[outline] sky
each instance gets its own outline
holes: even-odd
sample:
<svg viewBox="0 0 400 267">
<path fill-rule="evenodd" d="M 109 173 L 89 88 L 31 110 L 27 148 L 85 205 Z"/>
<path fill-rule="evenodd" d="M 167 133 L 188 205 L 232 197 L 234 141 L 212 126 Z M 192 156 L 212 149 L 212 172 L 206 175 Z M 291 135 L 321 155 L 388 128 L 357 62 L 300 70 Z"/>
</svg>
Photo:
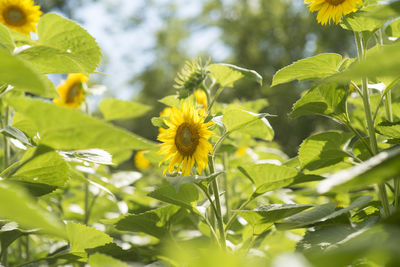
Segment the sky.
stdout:
<svg viewBox="0 0 400 267">
<path fill-rule="evenodd" d="M 155 33 L 163 27 L 162 10 L 148 4 L 150 0 L 83 0 L 82 5 L 72 14 L 72 18 L 80 23 L 91 35 L 95 37 L 103 52 L 103 63 L 99 70 L 106 75 L 96 75 L 96 80 L 100 80 L 108 89 L 107 95 L 126 100 L 133 98 L 141 88 L 140 84 L 129 84 L 130 80 L 153 62 L 155 58 L 152 48 L 155 44 Z M 222 60 L 228 56 L 229 51 L 219 40 L 221 33 L 219 29 L 215 27 L 195 32 L 189 37 L 185 44 L 191 57 L 195 57 L 200 51 L 213 51 L 212 57 L 217 60 Z M 169 4 L 176 4 L 179 18 L 194 17 L 200 14 L 202 1 L 182 0 L 154 0 L 158 7 Z M 78 4 L 76 0 L 71 0 L 68 4 L 75 8 Z M 143 19 L 142 23 L 134 25 L 136 19 Z"/>
</svg>

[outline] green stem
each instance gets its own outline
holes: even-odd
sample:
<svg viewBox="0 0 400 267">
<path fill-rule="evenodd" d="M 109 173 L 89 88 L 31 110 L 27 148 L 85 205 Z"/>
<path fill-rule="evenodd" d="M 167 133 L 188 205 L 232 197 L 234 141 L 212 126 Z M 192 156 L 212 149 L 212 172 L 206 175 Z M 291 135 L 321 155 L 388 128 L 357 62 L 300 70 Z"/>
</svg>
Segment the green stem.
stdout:
<svg viewBox="0 0 400 267">
<path fill-rule="evenodd" d="M 225 231 L 228 231 L 230 227 L 236 218 L 237 217 L 237 213 L 234 213 L 230 218 L 227 223 L 225 227 Z M 247 206 L 255 197 L 255 196 L 256 195 L 252 194 L 249 199 L 248 199 L 243 203 L 241 205 L 237 210 L 241 210 Z"/>
<path fill-rule="evenodd" d="M 87 225 L 88 225 L 89 217 L 89 184 L 87 181 L 84 185 L 84 224 Z"/>
<path fill-rule="evenodd" d="M 399 204 L 400 188 L 400 178 L 398 177 L 394 179 L 394 204 L 395 210 L 398 210 L 399 208 Z"/>
<path fill-rule="evenodd" d="M 228 183 L 228 171 L 229 167 L 228 164 L 228 156 L 226 152 L 224 152 L 222 157 L 223 165 L 225 172 L 223 175 L 224 188 L 225 194 L 225 202 L 226 212 L 226 216 L 228 219 L 231 215 L 231 212 L 229 203 L 230 199 L 230 195 Z"/>
<path fill-rule="evenodd" d="M 221 205 L 218 188 L 217 179 L 213 179 L 212 184 L 211 182 L 212 188 L 212 190 L 214 194 L 214 198 L 216 210 L 216 214 L 217 224 L 219 230 L 221 247 L 226 250 L 226 239 L 225 235 L 223 219 L 222 218 Z M 209 156 L 209 165 L 210 173 L 214 173 L 215 172 L 213 158 L 212 156 Z"/>
<path fill-rule="evenodd" d="M 369 90 L 367 86 L 368 85 L 368 81 L 367 77 L 363 77 L 362 80 L 361 87 L 362 93 L 362 97 L 367 124 L 370 142 L 370 147 L 372 151 L 373 155 L 375 155 L 378 153 L 378 149 L 375 130 L 373 121 L 372 117 L 370 101 Z M 378 194 L 382 203 L 383 209 L 384 207 L 385 217 L 390 215 L 389 203 L 386 191 L 385 184 L 378 184 Z M 358 57 L 359 61 L 365 58 L 365 48 L 362 40 L 361 33 L 355 33 L 355 37 L 357 46 Z"/>
<path fill-rule="evenodd" d="M 10 156 L 9 143 L 7 138 L 4 134 L 3 137 L 3 169 L 6 169 L 9 165 L 9 158 Z M 9 121 L 9 109 L 7 106 L 5 109 L 3 121 L 3 128 L 8 125 Z"/>
</svg>

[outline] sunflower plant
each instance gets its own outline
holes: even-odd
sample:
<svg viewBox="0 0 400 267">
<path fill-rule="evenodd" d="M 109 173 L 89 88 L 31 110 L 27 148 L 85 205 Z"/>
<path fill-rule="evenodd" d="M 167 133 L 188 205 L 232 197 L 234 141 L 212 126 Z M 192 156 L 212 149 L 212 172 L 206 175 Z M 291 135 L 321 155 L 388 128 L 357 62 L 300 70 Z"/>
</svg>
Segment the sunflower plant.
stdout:
<svg viewBox="0 0 400 267">
<path fill-rule="evenodd" d="M 323 53 L 299 60 L 277 71 L 269 84 L 255 71 L 240 66 L 197 59 L 186 62 L 175 78 L 175 93 L 159 100 L 164 106 L 162 112 L 142 103 L 105 97 L 94 112 L 88 108 L 87 102 L 101 57 L 100 49 L 95 39 L 76 22 L 51 13 L 42 15 L 40 7 L 30 0 L 0 0 L 0 131 L 1 135 L 0 210 L 0 265 L 5 266 L 247 266 L 399 266 L 400 158 L 400 111 L 398 85 L 400 81 L 399 2 L 382 3 L 372 0 L 304 0 L 304 6 L 322 27 L 337 27 L 354 34 L 356 54 Z M 269 99 L 224 101 L 224 94 L 246 79 L 256 89 L 267 87 L 279 94 L 279 85 L 299 80 L 307 88 L 291 110 L 289 117 L 295 119 L 301 116 L 321 116 L 336 123 L 335 129 L 316 132 L 304 139 L 294 157 L 287 156 L 274 141 L 275 131 L 268 120 L 283 119 L 267 113 Z M 160 115 L 150 120 L 158 133 L 154 140 L 149 140 L 122 127 L 127 120 L 134 120 L 150 113 Z M 62 74 L 64 79 L 55 86 L 47 74 Z M 37 39 L 28 34 L 37 32 Z"/>
</svg>

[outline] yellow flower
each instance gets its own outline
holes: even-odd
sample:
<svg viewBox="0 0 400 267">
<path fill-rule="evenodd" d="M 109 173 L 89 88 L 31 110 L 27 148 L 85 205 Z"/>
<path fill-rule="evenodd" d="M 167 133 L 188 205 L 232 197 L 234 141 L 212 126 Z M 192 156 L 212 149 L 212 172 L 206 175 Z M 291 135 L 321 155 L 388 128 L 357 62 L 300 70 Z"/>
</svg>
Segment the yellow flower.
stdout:
<svg viewBox="0 0 400 267">
<path fill-rule="evenodd" d="M 202 106 L 201 108 L 204 110 L 208 109 L 207 108 L 207 96 L 205 92 L 203 90 L 199 89 L 194 92 L 194 95 L 198 104 Z"/>
<path fill-rule="evenodd" d="M 239 147 L 235 153 L 236 156 L 241 157 L 245 155 L 246 155 L 248 147 L 246 146 L 241 146 L 243 147 Z"/>
<path fill-rule="evenodd" d="M 85 96 L 84 94 L 83 83 L 87 82 L 88 78 L 82 74 L 69 74 L 67 80 L 62 83 L 62 84 L 58 86 L 57 90 L 60 98 L 56 98 L 52 101 L 58 105 L 65 106 L 71 108 L 77 108 L 81 105 L 84 100 Z"/>
<path fill-rule="evenodd" d="M 148 152 L 147 150 L 143 151 L 139 151 L 135 154 L 134 159 L 135 165 L 138 169 L 143 170 L 148 169 L 151 165 L 150 161 L 146 158 L 145 158 L 144 154 Z"/>
<path fill-rule="evenodd" d="M 172 108 L 170 107 L 166 107 L 166 109 L 165 107 L 161 113 L 160 111 L 160 117 L 169 117 L 172 111 Z"/>
<path fill-rule="evenodd" d="M 36 32 L 37 30 L 36 25 L 38 22 L 42 13 L 39 6 L 35 6 L 33 0 L 0 0 L 0 22 L 15 31 L 25 34 L 29 35 L 30 32 Z"/>
<path fill-rule="evenodd" d="M 317 17 L 317 22 L 323 25 L 330 24 L 332 20 L 337 24 L 339 23 L 343 15 L 346 15 L 353 12 L 357 11 L 357 5 L 363 5 L 362 0 L 306 0 L 303 2 L 309 6 L 310 12 L 319 11 Z"/>
<path fill-rule="evenodd" d="M 200 174 L 202 170 L 206 168 L 208 161 L 208 156 L 209 152 L 212 152 L 212 145 L 206 140 L 213 134 L 207 128 L 215 123 L 212 122 L 204 123 L 205 115 L 207 114 L 201 114 L 196 110 L 194 106 L 187 102 L 184 102 L 181 110 L 173 106 L 169 120 L 165 120 L 165 122 L 169 128 L 159 133 L 158 140 L 162 142 L 159 152 L 161 154 L 166 154 L 163 160 L 160 164 L 165 161 L 171 159 L 170 163 L 164 170 L 164 175 L 167 171 L 170 173 L 182 170 L 182 175 L 187 176 L 191 174 L 193 166 L 196 164 L 198 173 Z"/>
</svg>

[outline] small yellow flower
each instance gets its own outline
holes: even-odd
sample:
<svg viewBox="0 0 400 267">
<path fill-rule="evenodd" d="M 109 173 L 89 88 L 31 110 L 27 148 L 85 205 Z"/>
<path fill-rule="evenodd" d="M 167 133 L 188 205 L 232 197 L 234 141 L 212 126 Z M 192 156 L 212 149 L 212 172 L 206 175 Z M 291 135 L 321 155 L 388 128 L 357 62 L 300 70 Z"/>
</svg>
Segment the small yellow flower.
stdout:
<svg viewBox="0 0 400 267">
<path fill-rule="evenodd" d="M 363 5 L 362 0 L 306 0 L 303 2 L 309 6 L 310 12 L 318 11 L 317 19 L 318 23 L 323 25 L 330 24 L 332 21 L 337 24 L 339 23 L 343 15 L 346 15 L 353 12 L 357 11 L 357 5 Z"/>
<path fill-rule="evenodd" d="M 30 32 L 36 32 L 37 30 L 36 25 L 38 22 L 42 13 L 39 6 L 35 5 L 34 4 L 33 0 L 0 0 L 0 22 L 11 29 L 21 33 L 29 35 Z"/>
<path fill-rule="evenodd" d="M 59 105 L 64 106 L 71 108 L 77 108 L 81 105 L 84 100 L 85 96 L 84 94 L 83 83 L 87 82 L 88 78 L 82 74 L 69 74 L 67 80 L 62 83 L 62 84 L 58 86 L 57 90 L 60 97 L 53 99 L 53 102 Z"/>
<path fill-rule="evenodd" d="M 198 104 L 199 105 L 200 105 L 203 110 L 206 110 L 207 108 L 207 96 L 205 92 L 203 90 L 199 89 L 194 92 L 194 95 Z"/>
<path fill-rule="evenodd" d="M 160 164 L 165 161 L 171 159 L 170 163 L 164 170 L 164 175 L 167 171 L 170 173 L 182 170 L 182 175 L 187 176 L 191 174 L 193 166 L 196 164 L 199 175 L 203 169 L 205 169 L 208 163 L 208 156 L 209 152 L 212 152 L 212 145 L 206 140 L 213 134 L 207 128 L 215 123 L 212 122 L 204 123 L 205 113 L 200 114 L 192 104 L 185 102 L 181 110 L 175 107 L 172 107 L 172 111 L 168 120 L 164 120 L 169 128 L 159 133 L 158 138 L 159 141 L 163 142 L 160 147 L 159 154 L 166 154 L 163 160 Z"/>
<path fill-rule="evenodd" d="M 151 165 L 150 161 L 146 158 L 145 158 L 144 154 L 148 152 L 147 150 L 143 151 L 139 151 L 135 154 L 134 159 L 135 165 L 138 169 L 143 170 L 148 169 Z"/>
</svg>

